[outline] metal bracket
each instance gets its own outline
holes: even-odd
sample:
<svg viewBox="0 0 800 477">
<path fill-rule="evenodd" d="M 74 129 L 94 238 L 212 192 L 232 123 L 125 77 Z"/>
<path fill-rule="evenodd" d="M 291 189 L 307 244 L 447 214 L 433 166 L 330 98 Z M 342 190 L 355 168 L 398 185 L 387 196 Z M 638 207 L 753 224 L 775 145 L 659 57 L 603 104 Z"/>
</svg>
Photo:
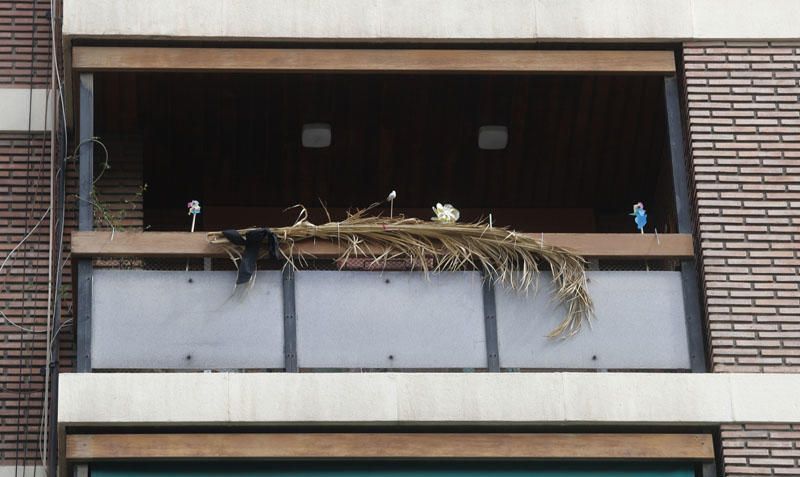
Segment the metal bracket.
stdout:
<svg viewBox="0 0 800 477">
<path fill-rule="evenodd" d="M 487 357 L 487 369 L 491 372 L 500 372 L 500 366 L 498 341 L 496 307 L 494 280 L 487 272 L 482 273 L 483 281 L 482 285 L 483 297 L 483 304 L 485 323 L 485 333 Z"/>
<path fill-rule="evenodd" d="M 710 462 L 701 464 L 702 468 L 701 469 L 702 477 L 716 477 L 721 474 L 719 473 L 715 462 Z"/>
<path fill-rule="evenodd" d="M 95 144 L 90 140 L 94 135 L 93 75 L 89 73 L 80 74 L 79 103 L 79 145 L 79 192 L 78 219 L 80 231 L 91 231 L 93 227 L 93 207 L 91 201 L 91 196 L 94 179 L 93 152 Z"/>
<path fill-rule="evenodd" d="M 93 93 L 93 75 L 89 73 L 80 74 L 80 120 L 79 138 L 81 145 L 79 149 L 79 179 L 78 228 L 82 231 L 91 231 L 93 227 L 93 208 L 91 200 L 91 196 L 94 179 L 93 162 L 93 156 L 94 144 L 88 140 L 94 136 L 93 116 L 94 112 Z M 92 280 L 93 270 L 92 259 L 88 259 L 79 259 L 77 265 L 76 315 L 77 347 L 77 372 L 91 372 L 91 350 Z"/>
<path fill-rule="evenodd" d="M 295 292 L 295 274 L 294 269 L 289 263 L 283 267 L 282 274 L 283 305 L 284 345 L 285 372 L 298 372 L 297 355 L 296 313 Z"/>
<path fill-rule="evenodd" d="M 78 372 L 91 372 L 91 358 L 92 310 L 92 283 L 93 267 L 91 259 L 78 259 L 77 270 L 77 312 L 76 320 L 77 324 L 76 328 L 77 334 L 77 354 L 76 359 Z"/>
</svg>

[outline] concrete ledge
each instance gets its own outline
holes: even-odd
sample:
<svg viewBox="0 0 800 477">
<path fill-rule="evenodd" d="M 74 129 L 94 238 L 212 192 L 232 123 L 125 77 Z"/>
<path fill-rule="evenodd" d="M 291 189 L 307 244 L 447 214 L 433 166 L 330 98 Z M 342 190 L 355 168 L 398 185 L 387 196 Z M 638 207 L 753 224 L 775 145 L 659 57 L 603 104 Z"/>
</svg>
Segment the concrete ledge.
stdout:
<svg viewBox="0 0 800 477">
<path fill-rule="evenodd" d="M 13 465 L 0 465 L 0 477 L 46 477 L 47 473 L 43 466 L 39 465 L 21 465 L 17 466 Z"/>
<path fill-rule="evenodd" d="M 0 88 L 0 131 L 17 132 L 28 131 L 30 119 L 30 131 L 49 131 L 53 107 L 51 96 L 48 101 L 49 89 L 32 89 L 25 88 Z M 29 111 L 32 113 L 29 118 Z"/>
<path fill-rule="evenodd" d="M 796 0 L 384 0 L 341 0 L 322 2 L 314 0 L 123 0 L 64 0 L 64 36 L 72 37 L 274 40 L 330 40 L 497 41 L 674 41 L 694 39 L 800 39 L 800 3 Z"/>
<path fill-rule="evenodd" d="M 410 424 L 475 424 L 598 425 L 611 424 L 698 425 L 743 422 L 784 423 L 800 422 L 800 389 L 800 374 L 692 374 L 658 373 L 351 373 L 121 373 L 117 374 L 64 374 L 60 375 L 59 422 L 63 426 L 218 425 L 343 424 L 405 425 Z"/>
</svg>

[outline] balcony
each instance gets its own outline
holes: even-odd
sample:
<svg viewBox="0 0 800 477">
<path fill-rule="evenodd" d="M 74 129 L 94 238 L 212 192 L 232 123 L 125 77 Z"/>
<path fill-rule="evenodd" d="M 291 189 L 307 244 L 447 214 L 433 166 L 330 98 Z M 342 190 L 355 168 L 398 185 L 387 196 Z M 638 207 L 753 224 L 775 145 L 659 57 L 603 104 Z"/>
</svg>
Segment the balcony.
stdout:
<svg viewBox="0 0 800 477">
<path fill-rule="evenodd" d="M 213 270 L 228 262 L 224 250 L 208 243 L 204 233 L 152 232 L 77 232 L 73 235 L 73 254 L 80 263 L 96 264 L 78 272 L 79 344 L 88 357 L 86 371 L 156 370 L 234 370 L 373 371 L 422 370 L 432 371 L 621 370 L 689 370 L 692 366 L 690 339 L 693 324 L 688 321 L 681 273 L 663 265 L 692 257 L 691 236 L 678 234 L 543 234 L 544 241 L 575 250 L 589 261 L 589 290 L 596 307 L 591 326 L 564 340 L 546 337 L 564 317 L 564 309 L 552 303 L 550 274 L 542 272 L 537 292 L 526 295 L 487 283 L 477 271 L 450 272 L 428 275 L 413 271 L 336 270 L 331 260 L 340 251 L 335 243 L 301 243 L 293 252 L 313 257 L 329 266 L 279 270 L 276 263 L 263 265 L 252 288 L 234 297 L 235 270 Z"/>
<path fill-rule="evenodd" d="M 216 48 L 179 48 L 75 47 L 73 63 L 80 98 L 79 227 L 72 243 L 77 265 L 78 367 L 80 371 L 161 370 L 404 371 L 705 370 L 699 296 L 692 241 L 691 212 L 674 57 L 671 51 L 632 52 L 514 51 L 452 50 L 260 48 L 232 52 Z M 552 280 L 542 272 L 537 293 L 518 294 L 484 280 L 479 271 L 465 270 L 428 276 L 406 269 L 371 271 L 335 263 L 341 252 L 334 242 L 303 243 L 293 252 L 316 258 L 296 271 L 273 262 L 261 264 L 254 287 L 233 297 L 234 270 L 223 250 L 209 244 L 204 233 L 188 233 L 185 202 L 194 198 L 204 203 L 196 228 L 205 232 L 260 224 L 272 227 L 293 222 L 285 207 L 325 200 L 324 207 L 308 210 L 310 223 L 383 199 L 394 188 L 402 198 L 376 214 L 428 218 L 431 205 L 446 200 L 461 208 L 461 223 L 475 223 L 493 215 L 494 224 L 525 232 L 584 256 L 595 313 L 591 326 L 566 340 L 546 337 L 564 319 L 565 311 L 551 301 Z M 628 213 L 637 201 L 646 204 L 651 217 L 644 234 L 638 234 Z M 306 130 L 325 131 L 326 141 L 306 142 Z M 486 130 L 495 132 L 494 142 L 484 142 Z"/>
</svg>

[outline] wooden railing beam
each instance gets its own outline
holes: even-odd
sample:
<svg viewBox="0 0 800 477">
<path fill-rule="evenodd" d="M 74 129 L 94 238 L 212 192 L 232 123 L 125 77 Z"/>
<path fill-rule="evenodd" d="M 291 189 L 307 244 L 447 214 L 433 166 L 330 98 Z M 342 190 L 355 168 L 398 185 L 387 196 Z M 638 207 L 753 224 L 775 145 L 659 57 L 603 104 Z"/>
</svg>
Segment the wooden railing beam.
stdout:
<svg viewBox="0 0 800 477">
<path fill-rule="evenodd" d="M 432 49 L 381 49 L 225 48 L 135 47 L 111 46 L 78 46 L 72 49 L 72 67 L 77 71 L 139 71 L 256 72 L 288 73 L 297 72 L 332 73 L 420 73 L 424 72 L 447 73 L 551 73 L 594 74 L 598 73 L 675 74 L 675 54 L 669 50 L 654 51 L 640 50 L 615 51 L 611 50 L 474 50 Z"/>
<path fill-rule="evenodd" d="M 227 253 L 222 246 L 208 243 L 206 233 L 172 232 L 117 232 L 112 235 L 109 231 L 72 232 L 72 256 L 79 257 L 226 257 Z M 603 234 L 552 233 L 531 235 L 544 239 L 545 243 L 565 248 L 585 257 L 610 258 L 679 258 L 690 259 L 694 256 L 692 238 L 690 234 Z M 342 251 L 341 246 L 335 242 L 322 240 L 308 240 L 294 244 L 293 254 L 324 259 L 338 258 Z M 381 247 L 370 247 L 366 245 L 365 249 L 378 255 L 382 252 Z"/>
<path fill-rule="evenodd" d="M 101 460 L 141 459 L 254 458 L 454 458 L 487 459 L 510 458 L 537 459 L 608 459 L 706 461 L 714 459 L 714 450 L 711 436 L 707 434 L 616 434 L 518 433 L 514 434 L 484 433 L 463 434 L 449 433 L 363 433 L 205 434 L 82 434 L 68 435 L 66 442 L 66 459 L 73 462 Z"/>
</svg>

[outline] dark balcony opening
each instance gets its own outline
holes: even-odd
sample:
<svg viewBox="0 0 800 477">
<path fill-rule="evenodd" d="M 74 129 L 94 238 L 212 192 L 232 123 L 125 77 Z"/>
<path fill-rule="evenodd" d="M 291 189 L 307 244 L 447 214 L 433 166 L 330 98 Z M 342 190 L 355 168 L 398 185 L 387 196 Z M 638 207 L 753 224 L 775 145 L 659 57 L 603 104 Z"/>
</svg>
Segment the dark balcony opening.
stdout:
<svg viewBox="0 0 800 477">
<path fill-rule="evenodd" d="M 649 216 L 648 231 L 674 232 L 674 207 L 666 133 L 663 80 L 660 76 L 587 76 L 469 75 L 201 74 L 103 73 L 95 75 L 95 134 L 109 147 L 111 167 L 96 184 L 99 197 L 120 207 L 126 224 L 152 230 L 188 231 L 185 203 L 195 198 L 203 204 L 197 230 L 293 223 L 297 212 L 283 210 L 298 203 L 309 207 L 314 223 L 326 220 L 319 204 L 323 200 L 336 220 L 346 209 L 366 207 L 396 189 L 395 212 L 428 220 L 434 203 L 452 203 L 462 211 L 462 221 L 477 220 L 491 213 L 496 224 L 527 232 L 637 232 L 630 214 L 633 203 L 644 202 Z M 320 148 L 302 147 L 303 124 L 324 123 L 331 125 L 331 146 Z M 478 143 L 479 128 L 492 125 L 507 127 L 507 147 L 499 150 L 482 150 Z M 95 156 L 99 175 L 103 156 Z"/>
<path fill-rule="evenodd" d="M 676 264 L 693 256 L 689 235 L 676 233 L 671 156 L 667 136 L 666 92 L 674 99 L 674 81 L 655 75 L 248 74 L 98 73 L 94 75 L 94 132 L 109 149 L 109 168 L 104 168 L 101 148 L 94 148 L 97 229 L 117 221 L 117 230 L 188 231 L 191 223 L 185 204 L 194 198 L 203 204 L 197 231 L 250 226 L 281 226 L 293 223 L 298 211 L 285 209 L 299 203 L 310 208 L 312 222 L 323 223 L 322 199 L 336 220 L 349 208 L 367 207 L 396 189 L 395 213 L 427 219 L 435 202 L 452 203 L 462 211 L 462 222 L 492 215 L 495 224 L 546 237 L 584 257 L 596 318 L 591 329 L 565 341 L 546 338 L 569 312 L 552 298 L 558 284 L 545 272 L 536 293 L 517 293 L 501 284 L 489 288 L 480 273 L 467 265 L 452 273 L 419 274 L 405 256 L 393 263 L 378 263 L 368 254 L 342 256 L 330 242 L 304 241 L 312 257 L 293 274 L 273 259 L 258 264 L 257 280 L 241 299 L 231 300 L 236 275 L 230 258 L 207 244 L 204 234 L 124 234 L 120 241 L 106 231 L 83 234 L 84 243 L 94 243 L 92 278 L 90 307 L 93 318 L 92 368 L 96 370 L 190 369 L 381 370 L 683 370 L 699 368 L 690 353 L 685 279 Z M 303 127 L 310 124 L 330 124 L 330 144 L 323 148 L 303 146 Z M 497 149 L 480 147 L 479 132 L 485 125 L 507 127 L 507 144 L 495 138 Z M 631 214 L 633 204 L 642 201 L 648 212 L 647 235 L 639 235 Z M 374 210 L 388 215 L 387 204 Z"/>
</svg>

